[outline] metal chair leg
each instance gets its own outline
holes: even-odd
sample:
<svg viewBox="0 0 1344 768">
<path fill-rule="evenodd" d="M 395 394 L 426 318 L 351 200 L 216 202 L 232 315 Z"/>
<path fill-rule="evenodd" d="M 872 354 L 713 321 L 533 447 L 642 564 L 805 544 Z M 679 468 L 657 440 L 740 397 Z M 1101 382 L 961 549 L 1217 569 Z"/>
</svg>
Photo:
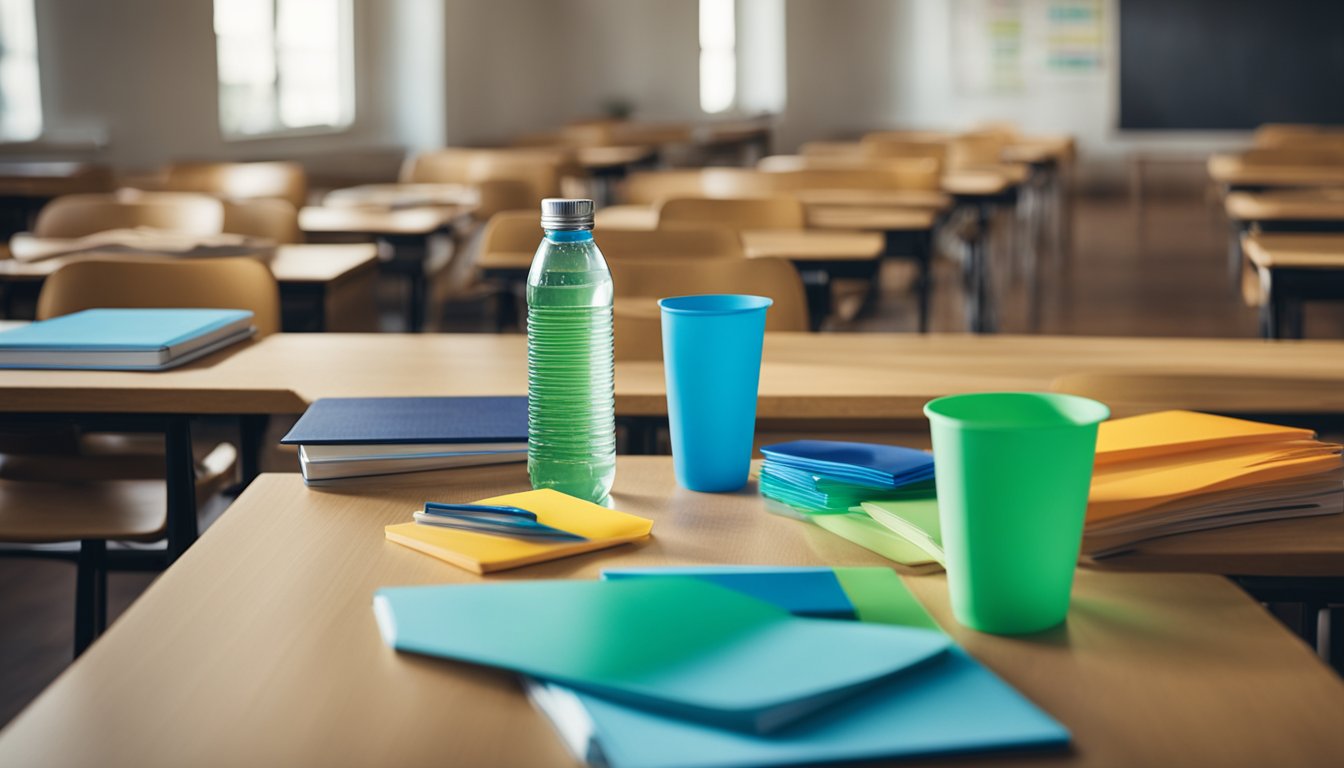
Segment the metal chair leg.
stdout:
<svg viewBox="0 0 1344 768">
<path fill-rule="evenodd" d="M 81 542 L 77 565 L 77 575 L 75 615 L 74 657 L 80 656 L 102 632 L 106 623 L 106 543 L 102 540 L 86 540 Z"/>
</svg>

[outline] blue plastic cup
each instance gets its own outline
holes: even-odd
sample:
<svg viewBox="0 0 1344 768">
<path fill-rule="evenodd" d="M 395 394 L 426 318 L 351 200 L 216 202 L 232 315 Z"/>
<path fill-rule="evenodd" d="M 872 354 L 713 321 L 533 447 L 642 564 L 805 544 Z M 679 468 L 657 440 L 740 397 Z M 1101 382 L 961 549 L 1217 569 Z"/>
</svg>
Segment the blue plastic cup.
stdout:
<svg viewBox="0 0 1344 768">
<path fill-rule="evenodd" d="M 742 488 L 747 483 L 753 443 L 757 396 L 766 314 L 772 299 L 748 295 L 697 295 L 660 299 L 669 424 L 675 477 L 680 486 L 699 492 L 731 492 Z"/>
</svg>

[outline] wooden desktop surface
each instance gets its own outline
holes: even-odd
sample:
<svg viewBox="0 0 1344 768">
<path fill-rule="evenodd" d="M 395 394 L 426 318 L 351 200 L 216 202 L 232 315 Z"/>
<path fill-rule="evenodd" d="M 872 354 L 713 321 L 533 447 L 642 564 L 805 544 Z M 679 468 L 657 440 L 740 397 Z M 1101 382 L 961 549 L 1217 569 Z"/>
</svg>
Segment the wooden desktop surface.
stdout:
<svg viewBox="0 0 1344 768">
<path fill-rule="evenodd" d="M 1344 164 L 1309 165 L 1303 164 L 1246 164 L 1237 154 L 1214 154 L 1209 159 L 1207 166 L 1211 179 L 1221 184 L 1233 186 L 1300 187 L 1344 186 Z"/>
<path fill-rule="evenodd" d="M 881 256 L 885 244 L 880 236 L 869 232 L 796 230 L 749 230 L 741 233 L 744 253 L 748 258 L 772 257 L 811 262 L 847 262 L 875 260 Z M 481 253 L 475 265 L 483 270 L 523 272 L 530 268 L 534 255 L 532 251 L 490 251 Z M 687 258 L 696 258 L 693 253 Z M 600 231 L 597 236 L 600 245 Z"/>
<path fill-rule="evenodd" d="M 1046 391 L 1060 377 L 1078 372 L 1150 373 L 1143 403 L 1146 407 L 1191 407 L 1243 413 L 1344 413 L 1344 342 L 955 335 L 767 333 L 757 412 L 762 419 L 923 421 L 922 407 L 929 399 L 947 394 L 983 391 Z M 0 371 L 0 412 L 254 413 L 299 413 L 318 397 L 522 394 L 526 393 L 526 339 L 520 335 L 462 334 L 281 334 L 238 345 L 166 372 Z M 666 414 L 663 370 L 660 362 L 618 362 L 615 401 L 618 415 L 659 416 Z M 1168 399 L 1164 389 L 1169 378 L 1173 394 Z M 1256 386 L 1239 387 L 1241 380 L 1251 380 Z M 1199 386 L 1183 386 L 1193 376 Z"/>
<path fill-rule="evenodd" d="M 1258 267 L 1264 268 L 1340 270 L 1344 268 L 1344 234 L 1261 233 L 1254 235 L 1248 235 L 1243 238 L 1243 249 L 1248 258 Z"/>
<path fill-rule="evenodd" d="M 994 196 L 1003 194 L 1026 179 L 1026 167 L 1021 165 L 1005 165 L 986 169 L 962 170 L 947 171 L 942 177 L 942 190 L 948 194 L 966 196 Z"/>
<path fill-rule="evenodd" d="M 382 531 L 426 500 L 471 500 L 528 487 L 524 467 L 508 466 L 415 475 L 324 492 L 304 488 L 298 475 L 261 475 L 214 526 L 65 673 L 0 735 L 0 764 L 22 766 L 426 765 L 574 766 L 545 718 L 528 705 L 513 674 L 395 652 L 383 645 L 370 607 L 373 592 L 383 586 L 479 582 L 481 578 L 385 540 Z M 1064 754 L 1028 756 L 1032 764 L 1095 766 L 1182 765 L 1327 765 L 1344 753 L 1344 684 L 1258 605 L 1219 577 L 1117 573 L 1081 570 L 1066 626 L 1029 637 L 996 637 L 963 629 L 950 617 L 943 576 L 905 576 L 918 598 L 967 650 L 1072 730 L 1073 748 Z M 697 494 L 674 488 L 669 458 L 620 458 L 613 497 L 616 508 L 655 520 L 653 540 L 500 574 L 489 579 L 595 578 L 602 567 L 691 564 L 888 565 L 883 559 L 813 526 L 769 515 L 755 493 Z M 1022 765 L 1023 755 L 977 755 L 900 765 Z"/>
<path fill-rule="evenodd" d="M 341 207 L 307 206 L 299 211 L 299 223 L 302 230 L 310 233 L 333 234 L 407 236 L 425 236 L 448 227 L 459 218 L 468 214 L 474 209 L 470 206 L 459 205 L 394 209 L 387 209 L 372 207 Z"/>
<path fill-rule="evenodd" d="M 947 210 L 952 204 L 951 198 L 945 193 L 931 190 L 871 189 L 809 189 L 788 193 L 800 200 L 809 207 L 818 206 L 896 207 L 929 209 L 940 212 Z"/>
<path fill-rule="evenodd" d="M 277 246 L 273 255 L 257 257 L 266 262 L 280 283 L 330 283 L 343 279 L 351 274 L 374 265 L 377 261 L 377 249 L 372 243 L 351 243 L 347 244 L 289 244 Z M 175 258 L 167 255 L 137 255 L 120 252 L 104 253 L 91 252 L 49 258 L 36 261 L 0 260 L 0 279 L 16 281 L 40 281 L 64 265 L 75 261 L 104 258 L 143 258 L 156 259 Z"/>
<path fill-rule="evenodd" d="M 1230 220 L 1248 221 L 1301 220 L 1334 221 L 1344 220 L 1344 190 L 1326 189 L 1280 190 L 1254 193 L 1248 192 L 1232 192 L 1225 197 L 1225 212 Z"/>
<path fill-rule="evenodd" d="M 933 228 L 940 214 L 937 210 L 886 206 L 825 205 L 821 206 L 809 206 L 807 212 L 807 223 L 809 227 L 821 229 L 857 229 L 883 232 L 888 231 L 926 231 Z"/>
</svg>

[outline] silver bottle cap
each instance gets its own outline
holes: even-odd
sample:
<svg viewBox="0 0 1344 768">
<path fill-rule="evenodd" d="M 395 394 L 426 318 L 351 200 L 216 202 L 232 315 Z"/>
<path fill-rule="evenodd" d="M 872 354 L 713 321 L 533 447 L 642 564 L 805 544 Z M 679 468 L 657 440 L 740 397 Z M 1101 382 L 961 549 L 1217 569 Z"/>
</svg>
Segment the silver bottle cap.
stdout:
<svg viewBox="0 0 1344 768">
<path fill-rule="evenodd" d="M 590 199 L 545 198 L 541 203 L 541 226 L 547 230 L 592 230 L 594 223 L 594 202 Z"/>
</svg>

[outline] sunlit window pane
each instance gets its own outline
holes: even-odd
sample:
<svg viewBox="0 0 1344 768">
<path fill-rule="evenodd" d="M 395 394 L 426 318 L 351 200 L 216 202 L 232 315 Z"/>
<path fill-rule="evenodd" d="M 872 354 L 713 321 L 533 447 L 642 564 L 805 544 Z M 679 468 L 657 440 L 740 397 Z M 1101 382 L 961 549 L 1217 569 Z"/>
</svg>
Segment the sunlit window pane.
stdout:
<svg viewBox="0 0 1344 768">
<path fill-rule="evenodd" d="M 349 85 L 349 0 L 216 0 L 215 23 L 219 72 L 221 126 L 226 134 L 258 134 L 296 128 L 348 125 L 353 111 Z"/>
<path fill-rule="evenodd" d="M 33 0 L 0 0 L 0 141 L 25 141 L 37 138 L 41 133 L 42 119 L 36 34 Z"/>
<path fill-rule="evenodd" d="M 735 0 L 699 0 L 700 76 L 701 108 L 707 112 L 720 112 L 728 109 L 734 105 L 736 94 L 736 59 Z"/>
</svg>

